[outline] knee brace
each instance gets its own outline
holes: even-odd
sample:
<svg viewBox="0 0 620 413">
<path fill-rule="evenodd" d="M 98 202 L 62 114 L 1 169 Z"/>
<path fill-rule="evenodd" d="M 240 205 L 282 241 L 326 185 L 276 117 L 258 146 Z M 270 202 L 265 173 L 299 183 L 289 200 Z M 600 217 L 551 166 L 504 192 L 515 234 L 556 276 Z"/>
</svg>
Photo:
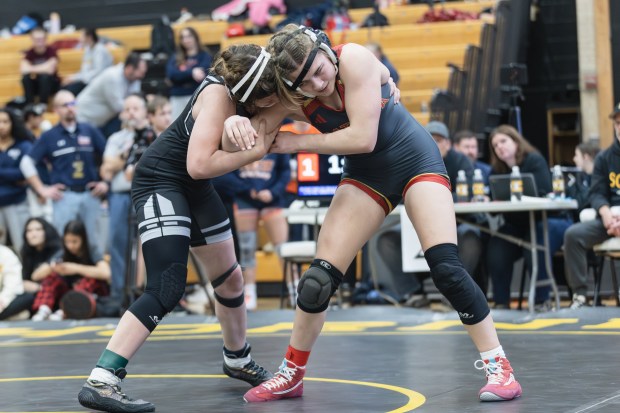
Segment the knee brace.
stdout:
<svg viewBox="0 0 620 413">
<path fill-rule="evenodd" d="M 244 232 L 238 232 L 239 246 L 239 250 L 240 255 L 239 260 L 242 268 L 252 268 L 256 267 L 256 260 L 255 256 L 257 244 L 257 236 L 256 232 L 252 231 L 246 231 Z"/>
<path fill-rule="evenodd" d="M 310 267 L 303 275 L 299 282 L 297 291 L 298 293 L 297 304 L 300 309 L 308 313 L 319 313 L 325 311 L 329 304 L 330 298 L 334 295 L 342 280 L 343 274 L 331 264 L 325 260 L 315 259 L 312 263 Z"/>
<path fill-rule="evenodd" d="M 217 301 L 222 305 L 226 307 L 232 308 L 236 308 L 240 306 L 244 303 L 244 296 L 243 291 L 240 296 L 231 299 L 222 297 L 214 291 L 214 296 Z M 219 276 L 211 282 L 213 289 L 217 288 L 221 285 L 231 276 L 234 271 L 238 266 L 238 264 L 236 261 L 225 273 Z"/>
<path fill-rule="evenodd" d="M 436 286 L 442 294 L 446 297 L 457 312 L 463 324 L 472 325 L 476 324 L 483 320 L 489 314 L 490 310 L 486 298 L 478 286 L 464 268 L 458 256 L 458 250 L 456 244 L 439 244 L 428 249 L 424 254 L 431 271 L 432 278 Z"/>
</svg>

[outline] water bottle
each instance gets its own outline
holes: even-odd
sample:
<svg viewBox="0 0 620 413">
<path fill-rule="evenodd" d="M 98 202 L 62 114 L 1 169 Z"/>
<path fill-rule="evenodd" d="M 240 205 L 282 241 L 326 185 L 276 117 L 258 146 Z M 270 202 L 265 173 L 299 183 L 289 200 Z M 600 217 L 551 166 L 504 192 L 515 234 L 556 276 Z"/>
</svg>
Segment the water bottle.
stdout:
<svg viewBox="0 0 620 413">
<path fill-rule="evenodd" d="M 467 179 L 466 175 L 464 170 L 459 170 L 458 172 L 456 184 L 456 188 L 457 202 L 469 202 L 469 191 Z"/>
<path fill-rule="evenodd" d="M 475 169 L 474 172 L 472 189 L 473 195 L 473 202 L 484 202 L 485 198 L 484 182 L 481 170 L 479 169 Z"/>
<path fill-rule="evenodd" d="M 553 167 L 552 179 L 554 198 L 560 199 L 565 197 L 565 184 L 563 175 L 560 164 Z"/>
<path fill-rule="evenodd" d="M 515 202 L 516 201 L 521 201 L 522 196 L 523 192 L 523 184 L 521 176 L 519 166 L 513 166 L 510 178 L 510 185 L 511 201 Z"/>
</svg>

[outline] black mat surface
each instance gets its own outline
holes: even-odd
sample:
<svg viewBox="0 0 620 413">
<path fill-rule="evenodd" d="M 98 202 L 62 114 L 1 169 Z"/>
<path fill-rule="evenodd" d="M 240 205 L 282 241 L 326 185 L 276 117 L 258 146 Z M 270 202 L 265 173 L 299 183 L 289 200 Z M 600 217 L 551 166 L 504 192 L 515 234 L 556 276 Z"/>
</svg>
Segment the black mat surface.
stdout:
<svg viewBox="0 0 620 413">
<path fill-rule="evenodd" d="M 225 377 L 221 372 L 222 344 L 218 326 L 213 318 L 201 316 L 167 317 L 128 366 L 129 374 L 122 388 L 132 397 L 149 400 L 157 406 L 157 412 L 313 412 L 539 412 L 620 412 L 620 308 L 588 308 L 577 311 L 566 310 L 530 317 L 526 312 L 498 311 L 493 313 L 503 345 L 523 388 L 523 397 L 512 402 L 479 403 L 476 394 L 484 382 L 484 374 L 473 367 L 479 355 L 455 315 L 383 306 L 355 308 L 330 312 L 327 325 L 311 356 L 303 398 L 262 404 L 244 404 L 242 396 L 249 386 Z M 85 412 L 77 402 L 77 392 L 107 343 L 117 320 L 99 319 L 85 322 L 22 322 L 0 323 L 0 412 Z M 249 338 L 255 359 L 265 367 L 277 369 L 288 343 L 293 311 L 259 311 L 249 315 Z"/>
</svg>

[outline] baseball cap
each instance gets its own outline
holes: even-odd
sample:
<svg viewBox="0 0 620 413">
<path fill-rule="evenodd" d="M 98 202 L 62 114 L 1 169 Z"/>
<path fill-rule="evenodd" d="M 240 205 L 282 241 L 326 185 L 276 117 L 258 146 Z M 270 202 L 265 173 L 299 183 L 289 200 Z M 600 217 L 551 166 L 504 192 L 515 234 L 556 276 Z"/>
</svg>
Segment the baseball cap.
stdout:
<svg viewBox="0 0 620 413">
<path fill-rule="evenodd" d="M 612 119 L 618 114 L 620 114 L 620 101 L 614 108 L 614 109 L 610 115 L 610 119 L 611 117 Z"/>
<path fill-rule="evenodd" d="M 445 138 L 445 139 L 449 139 L 450 138 L 449 133 L 447 126 L 443 123 L 438 121 L 430 121 L 426 126 L 426 130 L 431 134 L 439 135 Z"/>
</svg>

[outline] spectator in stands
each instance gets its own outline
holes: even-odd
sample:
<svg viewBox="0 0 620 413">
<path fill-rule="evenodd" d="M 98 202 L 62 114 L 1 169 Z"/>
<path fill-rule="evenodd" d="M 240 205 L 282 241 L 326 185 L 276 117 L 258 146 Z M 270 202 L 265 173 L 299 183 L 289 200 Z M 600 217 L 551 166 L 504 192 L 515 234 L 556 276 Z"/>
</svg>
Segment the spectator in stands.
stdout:
<svg viewBox="0 0 620 413">
<path fill-rule="evenodd" d="M 502 125 L 492 131 L 489 137 L 490 155 L 492 170 L 492 174 L 508 174 L 513 166 L 519 166 L 521 173 L 532 173 L 540 196 L 545 196 L 552 191 L 551 176 L 547 162 L 531 144 L 513 127 L 508 125 Z M 525 258 L 527 266 L 531 269 L 531 255 L 529 251 L 525 252 L 522 247 L 492 235 L 487 247 L 487 268 L 493 284 L 493 295 L 496 309 L 507 309 L 510 305 L 510 289 L 514 262 L 521 257 Z M 504 214 L 505 224 L 498 230 L 504 234 L 523 239 L 529 239 L 528 213 L 511 213 Z M 549 217 L 548 223 L 550 250 L 551 257 L 561 248 L 564 233 L 573 221 L 562 217 Z M 547 311 L 551 306 L 549 299 L 549 286 L 536 288 L 536 303 L 538 311 Z M 543 280 L 548 278 L 542 250 L 538 256 L 538 280 Z M 537 240 L 542 240 L 542 224 L 537 222 Z"/>
<path fill-rule="evenodd" d="M 36 104 L 33 104 L 25 106 L 24 111 L 23 118 L 25 127 L 31 133 L 32 137 L 36 139 L 44 132 L 50 129 L 52 126 L 51 122 L 45 119 L 43 115 L 46 109 L 44 105 Z"/>
<path fill-rule="evenodd" d="M 21 160 L 30 150 L 32 145 L 29 139 L 30 135 L 21 121 L 12 111 L 2 108 L 0 114 L 0 244 L 6 245 L 6 238 L 7 232 L 16 251 L 22 247 L 22 234 L 24 226 L 29 217 L 29 206 L 27 200 L 27 187 L 24 176 L 19 167 Z"/>
<path fill-rule="evenodd" d="M 52 261 L 47 272 L 42 271 L 38 273 L 36 280 L 33 273 L 33 281 L 41 281 L 41 287 L 35 298 L 33 309 L 36 313 L 32 317 L 32 321 L 42 321 L 48 319 L 57 321 L 64 319 L 64 311 L 59 309 L 52 313 L 58 306 L 62 297 L 72 289 L 102 296 L 108 295 L 109 289 L 108 284 L 110 280 L 110 267 L 101 255 L 91 255 L 88 247 L 89 243 L 85 225 L 79 220 L 74 220 L 67 223 L 63 233 L 63 253 Z"/>
<path fill-rule="evenodd" d="M 371 43 L 367 43 L 365 47 L 373 53 L 377 58 L 382 63 L 388 68 L 390 75 L 396 85 L 398 85 L 399 79 L 399 75 L 396 69 L 383 52 L 380 44 L 373 42 L 369 42 Z"/>
<path fill-rule="evenodd" d="M 569 173 L 565 191 L 567 197 L 574 199 L 578 202 L 578 207 L 574 214 L 574 220 L 578 223 L 580 211 L 590 206 L 589 197 L 589 193 L 592 175 L 594 168 L 594 161 L 597 155 L 600 151 L 598 144 L 594 141 L 583 142 L 576 146 L 573 160 L 575 164 L 581 171 L 576 174 Z"/>
<path fill-rule="evenodd" d="M 38 139 L 42 133 L 47 131 L 52 128 L 51 122 L 45 119 L 43 115 L 46 109 L 44 105 L 36 104 L 32 105 L 27 105 L 24 110 L 24 121 L 26 129 L 30 132 L 31 138 Z M 43 217 L 48 221 L 52 222 L 52 201 L 39 196 L 28 186 L 27 193 L 27 199 L 31 217 Z M 49 173 L 46 162 L 42 161 L 37 164 L 37 168 L 40 179 L 44 184 L 49 185 Z"/>
<path fill-rule="evenodd" d="M 59 123 L 41 136 L 27 156 L 23 158 L 20 167 L 32 188 L 40 197 L 53 200 L 53 222 L 58 231 L 62 231 L 67 223 L 79 217 L 84 221 L 90 235 L 92 243 L 91 247 L 93 255 L 101 255 L 103 240 L 98 239 L 97 223 L 101 215 L 100 199 L 108 192 L 108 184 L 100 179 L 98 172 L 98 160 L 103 154 L 105 147 L 105 140 L 98 129 L 88 124 L 76 121 L 76 103 L 74 95 L 70 91 L 62 90 L 54 97 L 54 108 L 59 118 Z M 35 165 L 45 158 L 50 165 L 50 185 L 43 184 Z"/>
<path fill-rule="evenodd" d="M 565 267 L 568 285 L 573 290 L 573 297 L 571 309 L 577 309 L 587 304 L 587 253 L 593 246 L 613 237 L 620 237 L 620 215 L 611 211 L 613 207 L 620 207 L 620 195 L 618 191 L 618 180 L 613 177 L 620 176 L 620 102 L 609 117 L 613 120 L 615 138 L 611 146 L 597 155 L 595 159 L 589 196 L 590 205 L 597 213 L 596 219 L 588 221 L 576 223 L 567 230 L 564 236 L 565 260 Z"/>
<path fill-rule="evenodd" d="M 156 136 L 158 136 L 169 127 L 173 120 L 170 101 L 165 96 L 157 95 L 147 101 L 147 108 L 148 120 Z"/>
<path fill-rule="evenodd" d="M 170 92 L 170 99 L 172 107 L 172 116 L 174 120 L 180 115 L 193 93 L 205 77 L 208 69 L 211 65 L 212 58 L 210 54 L 202 47 L 199 36 L 195 29 L 187 27 L 181 30 L 179 34 L 179 40 L 176 54 L 170 57 L 166 69 L 166 76 L 170 81 L 172 85 Z"/>
<path fill-rule="evenodd" d="M 107 142 L 100 171 L 101 177 L 105 180 L 110 182 L 110 192 L 108 193 L 109 211 L 108 251 L 110 255 L 111 278 L 111 296 L 121 298 L 125 282 L 125 277 L 129 243 L 129 220 L 132 206 L 131 199 L 131 180 L 126 176 L 125 171 L 132 147 L 138 139 L 146 134 L 151 134 L 150 141 L 154 139 L 155 134 L 148 124 L 146 102 L 142 96 L 133 94 L 126 98 L 123 111 L 120 115 L 124 126 L 121 130 L 111 135 Z"/>
<path fill-rule="evenodd" d="M 471 180 L 474 168 L 467 156 L 453 149 L 452 144 L 447 126 L 443 123 L 438 121 L 432 121 L 427 124 L 426 128 L 433 138 L 438 147 L 446 168 L 451 184 L 454 199 L 456 199 L 457 178 L 459 170 L 464 170 L 469 183 L 467 187 L 471 188 Z M 467 224 L 458 224 L 457 229 L 458 247 L 459 255 L 466 269 L 485 294 L 487 290 L 487 278 L 479 267 L 480 261 L 483 251 L 483 246 L 480 231 L 476 228 Z"/>
<path fill-rule="evenodd" d="M 15 297 L 11 304 L 5 308 L 2 315 L 8 318 L 13 317 L 25 312 L 25 318 L 30 318 L 30 311 L 34 302 L 35 295 L 40 289 L 40 283 L 32 280 L 37 278 L 42 274 L 49 272 L 50 263 L 55 256 L 62 250 L 62 245 L 59 234 L 50 223 L 41 218 L 30 218 L 26 224 L 23 235 L 23 245 L 20 252 L 22 260 L 22 266 L 21 277 L 23 284 L 23 293 Z"/>
<path fill-rule="evenodd" d="M 452 144 L 447 126 L 443 123 L 438 121 L 431 121 L 426 126 L 427 131 L 430 133 L 438 147 L 444 162 L 451 183 L 453 194 L 456 192 L 456 182 L 459 170 L 464 170 L 469 180 L 473 174 L 473 166 L 467 157 L 462 153 L 452 149 Z"/>
<path fill-rule="evenodd" d="M 103 134 L 107 137 L 120 129 L 121 123 L 118 117 L 123 108 L 125 98 L 132 93 L 139 93 L 141 89 L 141 80 L 145 77 L 147 70 L 147 64 L 137 53 L 130 53 L 124 62 L 106 69 L 90 82 L 79 95 L 77 100 L 78 104 L 77 119 L 81 122 L 89 123 L 100 128 Z"/>
<path fill-rule="evenodd" d="M 489 177 L 491 170 L 491 166 L 479 159 L 478 139 L 474 133 L 468 130 L 463 130 L 456 133 L 453 138 L 454 148 L 457 151 L 467 156 L 473 165 L 474 169 L 480 169 L 484 180 L 485 186 L 488 186 L 489 182 Z"/>
<path fill-rule="evenodd" d="M 76 96 L 85 88 L 87 84 L 105 69 L 113 65 L 113 58 L 111 54 L 102 42 L 100 42 L 97 33 L 95 29 L 84 29 L 82 34 L 81 45 L 83 49 L 82 61 L 79 72 L 63 78 L 61 84 L 62 88 L 70 91 Z"/>
<path fill-rule="evenodd" d="M 251 310 L 257 309 L 256 270 L 257 235 L 259 220 L 262 221 L 276 252 L 279 250 L 280 245 L 288 240 L 288 224 L 286 218 L 282 212 L 282 208 L 286 207 L 286 200 L 285 189 L 290 179 L 291 172 L 288 154 L 268 154 L 262 159 L 245 166 L 234 172 L 245 182 L 246 190 L 237 193 L 235 198 L 237 206 L 235 220 L 240 249 L 240 264 L 242 268 L 245 284 L 245 291 L 246 309 Z"/>
<path fill-rule="evenodd" d="M 26 104 L 30 104 L 34 103 L 37 96 L 40 103 L 47 105 L 50 97 L 58 90 L 59 82 L 57 74 L 57 70 L 59 59 L 55 48 L 47 45 L 47 35 L 44 29 L 37 27 L 30 32 L 32 43 L 32 48 L 27 50 L 20 64 L 20 69 Z"/>
<path fill-rule="evenodd" d="M 17 297 L 23 294 L 23 284 L 21 275 L 22 267 L 20 260 L 12 250 L 4 245 L 0 245 L 0 320 L 3 320 L 15 314 L 10 314 L 7 310 Z"/>
</svg>

